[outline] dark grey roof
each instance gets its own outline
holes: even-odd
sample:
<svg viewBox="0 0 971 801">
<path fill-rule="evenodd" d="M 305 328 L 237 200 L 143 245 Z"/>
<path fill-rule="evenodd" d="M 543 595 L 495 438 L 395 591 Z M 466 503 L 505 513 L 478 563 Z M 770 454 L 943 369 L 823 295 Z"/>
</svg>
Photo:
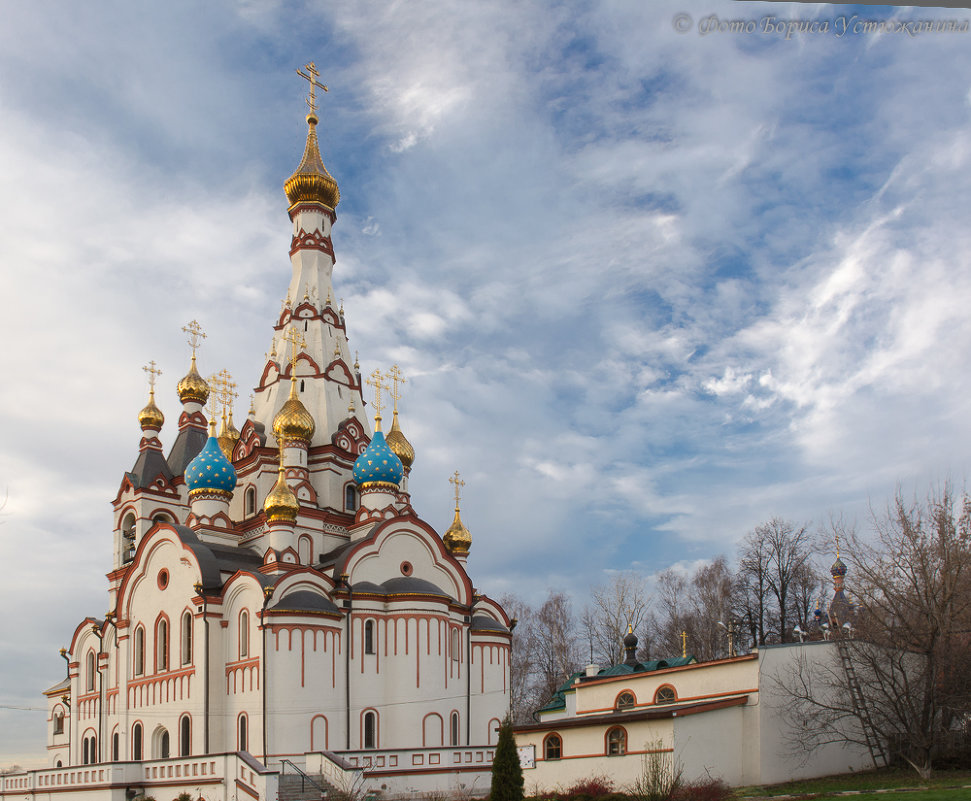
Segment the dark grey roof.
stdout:
<svg viewBox="0 0 971 801">
<path fill-rule="evenodd" d="M 472 631 L 492 631 L 505 633 L 509 631 L 503 624 L 490 617 L 483 615 L 474 615 L 472 619 Z"/>
<path fill-rule="evenodd" d="M 448 594 L 438 586 L 427 580 L 411 576 L 400 576 L 385 581 L 382 585 L 389 594 L 423 594 L 438 595 L 447 598 L 451 598 Z"/>
<path fill-rule="evenodd" d="M 135 487 L 141 489 L 151 486 L 160 476 L 168 482 L 173 478 L 173 474 L 166 459 L 160 451 L 153 449 L 146 449 L 141 451 L 135 464 L 129 474 Z"/>
<path fill-rule="evenodd" d="M 186 467 L 200 452 L 208 439 L 208 434 L 204 430 L 192 427 L 188 427 L 180 431 L 167 458 L 168 465 L 173 475 L 182 476 Z"/>
<path fill-rule="evenodd" d="M 273 585 L 273 580 L 258 571 L 263 561 L 257 554 L 247 549 L 205 543 L 201 542 L 195 532 L 185 526 L 178 525 L 173 527 L 184 545 L 193 552 L 199 564 L 202 575 L 202 583 L 205 590 L 220 590 L 223 584 L 222 573 L 234 574 L 238 571 L 250 572 L 263 587 Z"/>
<path fill-rule="evenodd" d="M 270 607 L 271 611 L 314 612 L 327 612 L 340 613 L 338 607 L 327 598 L 310 590 L 300 590 L 286 595 Z"/>
</svg>

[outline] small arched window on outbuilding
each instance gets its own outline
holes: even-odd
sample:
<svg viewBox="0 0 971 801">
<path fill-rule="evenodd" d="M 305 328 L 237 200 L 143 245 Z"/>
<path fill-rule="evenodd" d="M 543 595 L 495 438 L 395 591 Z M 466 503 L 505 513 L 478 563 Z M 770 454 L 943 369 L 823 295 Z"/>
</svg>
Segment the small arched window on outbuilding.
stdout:
<svg viewBox="0 0 971 801">
<path fill-rule="evenodd" d="M 551 733 L 544 739 L 544 759 L 549 760 L 559 760 L 562 756 L 562 738 L 556 733 Z"/>
<path fill-rule="evenodd" d="M 622 727 L 613 727 L 606 733 L 606 755 L 613 756 L 623 755 L 626 753 L 627 737 L 626 730 Z"/>
<path fill-rule="evenodd" d="M 670 685 L 663 685 L 656 691 L 654 700 L 656 704 L 666 704 L 675 703 L 677 700 L 677 694 L 675 688 Z"/>
<path fill-rule="evenodd" d="M 633 709 L 636 702 L 633 693 L 629 691 L 624 691 L 619 694 L 615 703 L 615 709 L 618 711 L 628 711 Z"/>
</svg>

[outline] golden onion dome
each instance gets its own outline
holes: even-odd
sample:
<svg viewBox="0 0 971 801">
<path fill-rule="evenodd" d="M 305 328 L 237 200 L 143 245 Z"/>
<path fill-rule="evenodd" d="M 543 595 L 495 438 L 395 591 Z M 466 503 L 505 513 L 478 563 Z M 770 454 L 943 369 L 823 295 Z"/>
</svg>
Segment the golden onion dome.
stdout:
<svg viewBox="0 0 971 801">
<path fill-rule="evenodd" d="M 284 471 L 281 465 L 276 484 L 267 496 L 264 503 L 263 508 L 268 522 L 283 520 L 284 521 L 295 521 L 300 509 L 299 502 L 285 480 Z"/>
<path fill-rule="evenodd" d="M 222 452 L 228 461 L 232 462 L 232 455 L 238 436 L 234 438 L 229 430 L 225 413 L 224 412 L 221 424 L 217 439 Z"/>
<path fill-rule="evenodd" d="M 195 355 L 193 354 L 189 372 L 180 380 L 177 386 L 177 393 L 182 403 L 195 402 L 204 405 L 208 399 L 210 390 L 208 383 L 202 378 L 197 369 Z"/>
<path fill-rule="evenodd" d="M 442 538 L 445 545 L 449 552 L 454 556 L 467 556 L 470 550 L 472 538 L 470 533 L 461 521 L 459 509 L 456 508 L 453 522 Z"/>
<path fill-rule="evenodd" d="M 290 396 L 273 420 L 272 426 L 274 435 L 278 441 L 299 440 L 310 442 L 315 431 L 315 423 L 312 416 L 297 396 L 294 383 L 292 381 Z"/>
<path fill-rule="evenodd" d="M 301 163 L 283 185 L 291 207 L 301 202 L 318 202 L 334 210 L 340 199 L 340 192 L 336 181 L 329 173 L 324 165 L 320 155 L 316 131 L 318 119 L 314 113 L 307 116 L 308 132 L 305 149 Z"/>
<path fill-rule="evenodd" d="M 153 429 L 160 430 L 164 422 L 164 415 L 155 403 L 154 388 L 150 392 L 150 397 L 146 406 L 139 412 L 138 419 L 142 430 Z"/>
<path fill-rule="evenodd" d="M 399 425 L 397 410 L 393 415 L 393 424 L 385 439 L 392 452 L 399 458 L 403 466 L 406 470 L 410 470 L 415 458 L 415 450 L 403 433 Z"/>
</svg>

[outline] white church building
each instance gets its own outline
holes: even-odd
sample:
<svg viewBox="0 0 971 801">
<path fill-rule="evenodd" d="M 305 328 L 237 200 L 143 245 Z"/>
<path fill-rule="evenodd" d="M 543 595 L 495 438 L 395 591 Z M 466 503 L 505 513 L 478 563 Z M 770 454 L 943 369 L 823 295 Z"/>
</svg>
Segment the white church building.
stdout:
<svg viewBox="0 0 971 801">
<path fill-rule="evenodd" d="M 183 793 L 207 801 L 276 798 L 289 775 L 307 788 L 363 790 L 391 797 L 421 791 L 462 789 L 487 794 L 497 726 L 508 710 L 511 623 L 501 606 L 476 590 L 466 568 L 472 538 L 460 519 L 457 473 L 455 521 L 442 536 L 416 514 L 407 485 L 416 454 L 399 426 L 397 406 L 402 376 L 396 367 L 363 379 L 348 347 L 344 312 L 334 304 L 332 230 L 340 194 L 319 153 L 315 104 L 316 70 L 309 64 L 310 110 L 304 158 L 285 184 L 292 230 L 290 278 L 247 418 L 238 431 L 232 419 L 233 384 L 225 374 L 206 381 L 198 371 L 196 350 L 205 335 L 194 321 L 187 326 L 192 353 L 189 370 L 176 387 L 183 409 L 174 431 L 156 405 L 154 364 L 148 405 L 139 414 L 142 436 L 134 466 L 125 473 L 114 501 L 114 555 L 108 578 L 108 614 L 81 619 L 65 652 L 67 679 L 48 690 L 48 768 L 0 778 L 0 796 L 21 799 L 172 799 Z M 393 405 L 392 426 L 383 434 L 380 414 L 386 397 Z M 365 410 L 364 387 L 375 411 L 374 430 Z M 172 433 L 166 454 L 163 429 Z"/>
</svg>

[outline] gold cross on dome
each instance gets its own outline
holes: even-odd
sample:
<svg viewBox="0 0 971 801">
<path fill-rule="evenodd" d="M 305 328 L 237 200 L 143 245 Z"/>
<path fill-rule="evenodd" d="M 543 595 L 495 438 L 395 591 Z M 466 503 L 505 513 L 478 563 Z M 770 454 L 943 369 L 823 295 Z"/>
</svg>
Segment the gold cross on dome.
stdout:
<svg viewBox="0 0 971 801">
<path fill-rule="evenodd" d="M 835 536 L 836 544 L 836 556 L 838 560 L 840 556 L 840 550 L 839 535 L 837 532 Z"/>
<path fill-rule="evenodd" d="M 146 365 L 142 368 L 149 376 L 150 391 L 154 393 L 156 382 L 156 378 L 162 374 L 162 371 L 156 367 L 156 362 L 152 359 L 147 367 Z"/>
<path fill-rule="evenodd" d="M 295 368 L 299 351 L 306 347 L 306 340 L 302 333 L 297 332 L 294 328 L 290 328 L 282 338 L 286 342 L 292 345 L 290 362 L 291 370 L 291 378 L 295 380 Z"/>
<path fill-rule="evenodd" d="M 449 482 L 454 485 L 454 490 L 456 506 L 456 511 L 459 511 L 460 499 L 460 489 L 465 486 L 465 482 L 460 479 L 460 474 L 457 469 L 454 474 L 449 478 Z"/>
<path fill-rule="evenodd" d="M 207 409 L 211 421 L 215 421 L 219 407 L 223 402 L 223 378 L 221 374 L 213 374 L 208 377 L 207 381 L 210 387 L 210 392 L 207 405 Z"/>
<path fill-rule="evenodd" d="M 328 87 L 317 80 L 319 73 L 314 62 L 309 62 L 305 67 L 307 74 L 298 69 L 296 71 L 298 75 L 308 81 L 309 85 L 309 98 L 305 99 L 311 114 L 316 115 L 316 88 L 321 88 L 324 92 L 328 92 Z"/>
<path fill-rule="evenodd" d="M 195 357 L 197 349 L 201 343 L 200 338 L 204 340 L 207 336 L 203 331 L 200 325 L 195 319 L 182 328 L 181 330 L 189 334 L 188 344 L 192 347 L 192 356 Z"/>
<path fill-rule="evenodd" d="M 682 656 L 684 659 L 687 655 L 686 646 L 687 634 L 686 630 L 683 630 L 679 638 L 682 640 Z"/>
<path fill-rule="evenodd" d="M 380 431 L 381 411 L 384 407 L 381 397 L 381 393 L 382 389 L 387 391 L 390 389 L 388 385 L 381 382 L 385 378 L 379 370 L 375 369 L 366 383 L 375 388 L 375 398 L 374 405 L 376 413 L 375 418 L 377 425 L 377 429 Z"/>
<path fill-rule="evenodd" d="M 393 400 L 393 410 L 397 414 L 397 403 L 401 397 L 399 385 L 407 382 L 400 370 L 399 365 L 393 365 L 386 376 L 391 379 L 392 384 L 392 388 L 389 392 Z"/>
</svg>

